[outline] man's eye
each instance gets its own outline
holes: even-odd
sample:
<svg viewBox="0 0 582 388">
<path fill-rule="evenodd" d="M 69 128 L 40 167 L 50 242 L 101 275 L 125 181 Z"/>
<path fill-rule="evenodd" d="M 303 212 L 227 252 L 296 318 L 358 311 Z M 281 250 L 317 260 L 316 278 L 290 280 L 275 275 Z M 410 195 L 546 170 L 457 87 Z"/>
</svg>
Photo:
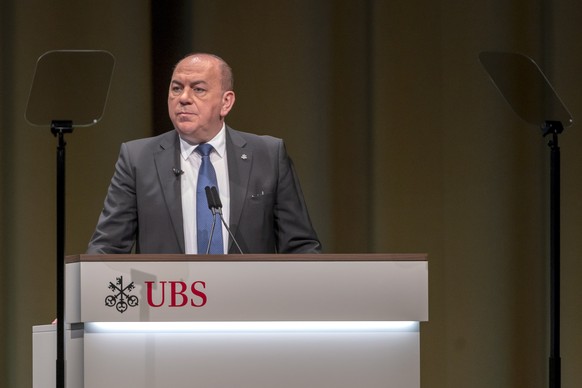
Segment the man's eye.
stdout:
<svg viewBox="0 0 582 388">
<path fill-rule="evenodd" d="M 181 92 L 182 90 L 182 88 L 180 87 L 174 86 L 176 87 L 172 87 L 171 90 L 174 94 L 177 94 Z"/>
<path fill-rule="evenodd" d="M 202 93 L 206 90 L 205 89 L 197 87 L 192 89 L 194 90 L 193 91 L 196 93 Z"/>
</svg>

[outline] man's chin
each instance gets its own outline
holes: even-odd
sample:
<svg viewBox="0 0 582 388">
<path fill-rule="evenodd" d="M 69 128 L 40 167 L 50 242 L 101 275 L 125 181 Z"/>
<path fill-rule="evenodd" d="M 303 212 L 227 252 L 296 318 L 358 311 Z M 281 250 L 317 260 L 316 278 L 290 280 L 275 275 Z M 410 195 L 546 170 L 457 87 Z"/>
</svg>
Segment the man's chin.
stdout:
<svg viewBox="0 0 582 388">
<path fill-rule="evenodd" d="M 180 125 L 175 127 L 176 129 L 182 139 L 183 139 L 194 144 L 196 144 L 207 141 L 205 138 L 204 133 L 200 128 L 195 127 L 185 126 Z"/>
<path fill-rule="evenodd" d="M 177 122 L 175 126 L 176 129 L 182 138 L 187 141 L 196 144 L 209 141 L 217 135 L 222 127 L 221 123 L 215 130 L 207 125 L 203 126 L 193 123 L 189 123 L 189 125 L 185 125 L 186 123 Z"/>
</svg>

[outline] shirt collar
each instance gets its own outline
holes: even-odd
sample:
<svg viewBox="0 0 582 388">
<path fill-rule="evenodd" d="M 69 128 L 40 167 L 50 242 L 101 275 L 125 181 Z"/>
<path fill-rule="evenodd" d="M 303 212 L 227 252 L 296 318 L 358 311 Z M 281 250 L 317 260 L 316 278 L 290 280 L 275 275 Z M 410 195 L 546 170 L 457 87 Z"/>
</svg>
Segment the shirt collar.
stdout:
<svg viewBox="0 0 582 388">
<path fill-rule="evenodd" d="M 225 123 L 223 123 L 222 128 L 214 138 L 207 142 L 212 145 L 215 151 L 220 157 L 224 157 L 225 151 Z M 181 155 L 184 160 L 187 160 L 194 151 L 198 146 L 198 144 L 193 144 L 189 143 L 180 137 L 180 141 Z"/>
</svg>

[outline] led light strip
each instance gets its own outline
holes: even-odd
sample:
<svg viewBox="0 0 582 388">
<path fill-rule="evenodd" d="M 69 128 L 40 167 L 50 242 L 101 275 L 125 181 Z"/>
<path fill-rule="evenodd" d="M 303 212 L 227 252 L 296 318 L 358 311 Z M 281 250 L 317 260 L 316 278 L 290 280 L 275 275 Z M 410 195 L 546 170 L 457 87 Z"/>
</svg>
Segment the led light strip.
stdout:
<svg viewBox="0 0 582 388">
<path fill-rule="evenodd" d="M 258 322 L 95 322 L 85 323 L 85 331 L 91 333 L 103 333 L 107 332 L 124 333 L 132 332 L 136 333 L 165 332 L 270 332 L 417 332 L 419 328 L 419 323 L 415 321 L 271 321 L 265 322 Z"/>
</svg>

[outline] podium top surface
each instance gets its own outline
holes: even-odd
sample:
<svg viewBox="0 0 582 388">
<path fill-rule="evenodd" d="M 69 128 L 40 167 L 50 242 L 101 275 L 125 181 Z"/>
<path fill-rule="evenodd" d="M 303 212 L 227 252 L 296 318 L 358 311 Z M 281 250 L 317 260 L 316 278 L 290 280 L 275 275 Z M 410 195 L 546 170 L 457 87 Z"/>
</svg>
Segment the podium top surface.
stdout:
<svg viewBox="0 0 582 388">
<path fill-rule="evenodd" d="M 67 322 L 204 322 L 312 321 L 426 321 L 428 317 L 428 262 L 425 254 L 398 254 L 220 255 L 154 255 L 83 255 L 71 256 L 66 267 L 67 297 Z"/>
<path fill-rule="evenodd" d="M 423 253 L 408 253 L 404 254 L 394 253 L 375 253 L 371 254 L 353 253 L 346 254 L 252 254 L 204 255 L 170 254 L 105 254 L 101 255 L 89 254 L 82 254 L 67 256 L 66 263 L 83 262 L 98 262 L 102 261 L 115 262 L 156 262 L 160 261 L 177 262 L 186 262 L 229 261 L 242 262 L 265 261 L 287 262 L 302 261 L 428 261 L 427 254 Z"/>
</svg>

